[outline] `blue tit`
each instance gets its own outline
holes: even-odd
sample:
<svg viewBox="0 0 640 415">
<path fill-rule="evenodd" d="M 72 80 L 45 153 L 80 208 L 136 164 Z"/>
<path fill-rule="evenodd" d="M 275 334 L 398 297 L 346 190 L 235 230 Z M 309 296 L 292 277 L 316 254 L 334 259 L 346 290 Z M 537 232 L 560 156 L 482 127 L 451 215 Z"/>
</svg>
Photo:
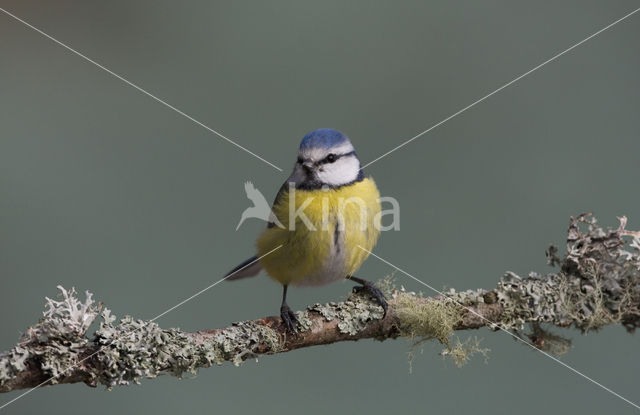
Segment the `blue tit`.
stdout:
<svg viewBox="0 0 640 415">
<path fill-rule="evenodd" d="M 272 207 L 272 219 L 256 241 L 257 255 L 240 264 L 226 275 L 230 281 L 258 275 L 263 269 L 273 279 L 284 285 L 280 313 L 283 323 L 289 331 L 296 332 L 297 318 L 286 302 L 288 285 L 318 286 L 345 279 L 361 284 L 357 289 L 365 291 L 378 301 L 386 313 L 387 303 L 383 294 L 373 283 L 353 276 L 378 240 L 381 205 L 379 192 L 373 178 L 365 177 L 352 144 L 345 134 L 333 129 L 323 128 L 311 132 L 302 139 L 293 171 L 278 192 Z"/>
</svg>

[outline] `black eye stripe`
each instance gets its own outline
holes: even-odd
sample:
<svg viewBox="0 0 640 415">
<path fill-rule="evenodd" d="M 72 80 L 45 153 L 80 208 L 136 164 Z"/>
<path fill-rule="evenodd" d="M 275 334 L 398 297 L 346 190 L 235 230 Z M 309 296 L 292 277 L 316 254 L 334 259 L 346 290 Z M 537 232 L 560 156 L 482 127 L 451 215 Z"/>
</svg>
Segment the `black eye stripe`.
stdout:
<svg viewBox="0 0 640 415">
<path fill-rule="evenodd" d="M 355 154 L 355 150 L 350 152 L 342 154 L 330 154 L 322 160 L 320 162 L 321 164 L 325 164 L 332 163 L 343 157 L 353 155 Z"/>
<path fill-rule="evenodd" d="M 340 154 L 336 154 L 332 153 L 327 156 L 323 159 L 317 162 L 316 164 L 329 164 L 334 162 L 343 157 L 354 155 L 355 155 L 355 151 L 351 151 L 346 153 Z M 302 165 L 305 161 L 300 155 L 297 159 L 297 163 Z M 331 161 L 328 156 L 332 156 L 333 160 Z"/>
</svg>

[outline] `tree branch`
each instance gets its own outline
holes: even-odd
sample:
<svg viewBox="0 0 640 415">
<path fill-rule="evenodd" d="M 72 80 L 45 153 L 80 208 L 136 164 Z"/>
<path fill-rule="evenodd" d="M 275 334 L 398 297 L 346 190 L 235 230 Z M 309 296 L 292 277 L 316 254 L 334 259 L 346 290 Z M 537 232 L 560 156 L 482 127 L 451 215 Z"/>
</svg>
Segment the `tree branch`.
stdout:
<svg viewBox="0 0 640 415">
<path fill-rule="evenodd" d="M 459 341 L 453 346 L 450 340 L 455 331 L 481 328 L 519 330 L 529 322 L 533 327 L 528 340 L 545 351 L 565 352 L 567 341 L 542 329 L 541 322 L 562 327 L 574 327 L 586 333 L 610 324 L 623 324 L 630 332 L 640 325 L 640 233 L 625 230 L 626 218 L 621 218 L 618 229 L 603 231 L 589 214 L 571 219 L 567 240 L 567 254 L 560 259 L 554 246 L 547 251 L 548 263 L 559 267 L 557 272 L 542 276 L 532 272 L 524 279 L 508 271 L 493 290 L 448 291 L 445 296 L 429 297 L 388 287 L 389 313 L 382 319 L 382 309 L 371 298 L 353 293 L 345 302 L 316 304 L 296 313 L 300 322 L 297 335 L 287 333 L 279 317 L 269 317 L 237 323 L 225 328 L 188 333 L 175 329 L 162 329 L 155 323 L 126 316 L 117 323 L 109 310 L 95 304 L 89 291 L 81 302 L 74 289 L 68 291 L 61 287 L 61 301 L 47 299 L 44 317 L 24 334 L 21 343 L 0 355 L 0 392 L 53 384 L 83 382 L 91 386 L 102 384 L 109 388 L 164 374 L 179 376 L 185 373 L 195 373 L 197 369 L 229 361 L 237 365 L 250 358 L 343 341 L 408 337 L 417 342 L 435 338 L 445 345 L 445 353 L 461 364 L 474 352 L 484 352 L 477 344 Z M 97 316 L 101 321 L 93 337 L 85 335 Z"/>
</svg>

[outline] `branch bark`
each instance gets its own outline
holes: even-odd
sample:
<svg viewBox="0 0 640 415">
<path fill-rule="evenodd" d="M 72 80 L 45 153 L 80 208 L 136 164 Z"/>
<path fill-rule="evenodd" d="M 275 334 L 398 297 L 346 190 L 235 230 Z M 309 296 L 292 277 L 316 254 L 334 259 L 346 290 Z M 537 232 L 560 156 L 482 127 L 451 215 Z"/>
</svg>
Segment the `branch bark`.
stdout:
<svg viewBox="0 0 640 415">
<path fill-rule="evenodd" d="M 0 355 L 0 393 L 52 384 L 83 382 L 91 386 L 102 384 L 109 388 L 164 374 L 180 376 L 185 372 L 194 373 L 197 369 L 229 361 L 237 365 L 250 358 L 308 347 L 364 339 L 384 340 L 406 337 L 419 341 L 436 338 L 446 346 L 448 354 L 465 357 L 473 348 L 465 348 L 463 342 L 454 347 L 449 340 L 455 331 L 481 328 L 519 330 L 526 324 L 533 324 L 528 340 L 536 346 L 552 352 L 564 351 L 565 340 L 542 329 L 541 322 L 565 328 L 571 326 L 584 332 L 593 331 L 610 324 L 623 324 L 630 332 L 640 325 L 640 233 L 625 230 L 626 218 L 621 218 L 619 228 L 606 231 L 598 227 L 590 214 L 571 219 L 567 240 L 567 253 L 560 259 L 554 246 L 547 251 L 549 263 L 558 267 L 556 272 L 543 276 L 532 272 L 524 279 L 508 271 L 493 290 L 448 291 L 445 296 L 429 297 L 389 288 L 389 313 L 382 319 L 382 309 L 371 299 L 360 294 L 352 294 L 343 302 L 313 305 L 298 313 L 298 334 L 287 333 L 279 317 L 265 317 L 257 320 L 235 323 L 229 327 L 188 333 L 175 329 L 162 329 L 155 323 L 126 316 L 117 323 L 109 310 L 95 305 L 90 292 L 82 302 L 73 289 L 68 291 L 60 287 L 62 299 L 58 301 L 47 298 L 46 309 L 40 322 L 29 328 L 18 345 Z M 102 321 L 92 337 L 86 335 L 90 325 L 98 316 Z"/>
</svg>

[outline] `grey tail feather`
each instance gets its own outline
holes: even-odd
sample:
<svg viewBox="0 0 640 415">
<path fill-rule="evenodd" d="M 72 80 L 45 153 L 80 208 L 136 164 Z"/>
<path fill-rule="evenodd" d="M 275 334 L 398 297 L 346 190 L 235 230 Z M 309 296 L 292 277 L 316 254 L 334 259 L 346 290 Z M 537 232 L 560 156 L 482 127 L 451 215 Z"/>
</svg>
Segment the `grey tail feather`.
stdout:
<svg viewBox="0 0 640 415">
<path fill-rule="evenodd" d="M 255 276 L 259 274 L 262 269 L 262 266 L 258 260 L 257 256 L 254 256 L 244 261 L 226 274 L 225 277 L 228 280 L 234 280 L 246 278 Z"/>
</svg>

